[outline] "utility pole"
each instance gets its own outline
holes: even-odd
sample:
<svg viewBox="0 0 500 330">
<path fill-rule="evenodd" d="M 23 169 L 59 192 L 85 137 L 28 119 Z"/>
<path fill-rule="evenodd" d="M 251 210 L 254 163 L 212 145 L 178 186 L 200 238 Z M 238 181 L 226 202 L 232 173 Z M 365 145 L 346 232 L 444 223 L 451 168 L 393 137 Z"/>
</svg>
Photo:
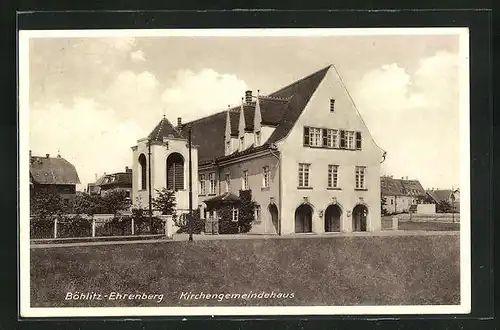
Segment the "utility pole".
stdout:
<svg viewBox="0 0 500 330">
<path fill-rule="evenodd" d="M 192 129 L 190 124 L 188 127 L 188 146 L 189 150 L 188 151 L 189 159 L 188 163 L 189 169 L 189 241 L 193 241 L 193 227 L 192 220 L 193 222 L 192 215 Z"/>
</svg>

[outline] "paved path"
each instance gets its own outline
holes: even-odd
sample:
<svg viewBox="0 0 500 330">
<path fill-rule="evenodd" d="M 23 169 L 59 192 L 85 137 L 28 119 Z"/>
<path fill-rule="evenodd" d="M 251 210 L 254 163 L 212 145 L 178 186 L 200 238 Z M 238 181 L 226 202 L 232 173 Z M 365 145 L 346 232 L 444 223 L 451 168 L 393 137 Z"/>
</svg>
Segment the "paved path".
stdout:
<svg viewBox="0 0 500 330">
<path fill-rule="evenodd" d="M 385 230 L 378 232 L 367 232 L 345 233 L 325 233 L 317 234 L 313 233 L 299 234 L 295 234 L 283 236 L 271 235 L 245 234 L 203 235 L 193 235 L 193 240 L 198 241 L 217 240 L 240 239 L 297 239 L 317 237 L 329 238 L 340 237 L 360 237 L 383 236 L 438 236 L 459 235 L 460 231 L 423 231 Z M 137 240 L 111 241 L 87 242 L 56 243 L 48 244 L 32 244 L 31 249 L 44 248 L 55 248 L 64 247 L 87 246 L 112 245 L 123 244 L 140 244 L 163 243 L 169 243 L 183 241 L 188 241 L 188 234 L 175 234 L 172 239 L 163 238 L 159 239 Z"/>
</svg>

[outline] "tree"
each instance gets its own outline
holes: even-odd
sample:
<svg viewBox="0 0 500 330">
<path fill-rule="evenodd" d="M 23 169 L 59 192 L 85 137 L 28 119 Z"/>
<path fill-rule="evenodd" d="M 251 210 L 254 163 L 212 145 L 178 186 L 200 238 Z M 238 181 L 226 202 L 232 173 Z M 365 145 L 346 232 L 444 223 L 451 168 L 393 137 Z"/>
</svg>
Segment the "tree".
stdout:
<svg viewBox="0 0 500 330">
<path fill-rule="evenodd" d="M 176 206 L 176 199 L 174 190 L 169 190 L 165 188 L 160 189 L 162 190 L 155 189 L 157 193 L 157 197 L 152 200 L 152 205 L 155 210 L 161 212 L 162 215 L 174 215 Z"/>
<path fill-rule="evenodd" d="M 104 210 L 108 213 L 115 215 L 120 211 L 125 210 L 129 208 L 131 204 L 130 199 L 126 195 L 125 191 L 121 190 L 113 190 L 106 193 L 102 198 L 102 203 Z"/>
<path fill-rule="evenodd" d="M 239 227 L 241 232 L 245 233 L 250 231 L 253 222 L 255 218 L 255 211 L 256 203 L 252 199 L 251 190 L 240 190 L 240 196 L 241 204 L 239 209 L 238 222 Z"/>
<path fill-rule="evenodd" d="M 31 216 L 35 217 L 39 220 L 44 220 L 49 219 L 55 215 L 60 215 L 65 213 L 66 209 L 63 200 L 57 192 L 55 188 L 45 188 L 37 191 L 31 196 L 30 203 L 30 212 Z"/>
<path fill-rule="evenodd" d="M 439 213 L 452 213 L 452 207 L 449 201 L 445 200 L 441 200 L 443 201 L 439 201 L 436 205 L 436 212 Z"/>
<path fill-rule="evenodd" d="M 386 197 L 385 197 L 381 195 L 381 215 L 384 216 L 388 215 L 388 214 L 387 210 L 385 206 L 387 205 L 387 202 Z"/>
</svg>

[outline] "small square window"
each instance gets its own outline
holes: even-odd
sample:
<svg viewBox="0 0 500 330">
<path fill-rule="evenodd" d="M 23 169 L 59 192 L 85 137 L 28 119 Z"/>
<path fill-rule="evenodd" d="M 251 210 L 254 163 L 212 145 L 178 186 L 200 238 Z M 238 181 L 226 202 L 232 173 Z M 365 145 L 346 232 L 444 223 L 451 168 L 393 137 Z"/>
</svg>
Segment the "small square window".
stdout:
<svg viewBox="0 0 500 330">
<path fill-rule="evenodd" d="M 330 112 L 334 112 L 335 110 L 335 99 L 330 99 Z"/>
</svg>

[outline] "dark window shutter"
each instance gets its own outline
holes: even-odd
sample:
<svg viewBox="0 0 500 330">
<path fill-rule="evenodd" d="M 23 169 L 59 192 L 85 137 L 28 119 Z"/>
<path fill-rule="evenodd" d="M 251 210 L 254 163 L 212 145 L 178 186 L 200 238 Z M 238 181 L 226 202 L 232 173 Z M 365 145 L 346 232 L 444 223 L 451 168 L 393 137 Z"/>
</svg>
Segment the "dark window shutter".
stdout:
<svg viewBox="0 0 500 330">
<path fill-rule="evenodd" d="M 167 174 L 167 189 L 169 190 L 173 190 L 174 188 L 174 178 L 175 168 L 175 164 L 170 163 L 169 165 L 168 163 Z"/>
<path fill-rule="evenodd" d="M 345 132 L 346 131 L 342 130 L 340 132 L 340 148 L 345 148 L 346 146 L 346 141 Z"/>
<path fill-rule="evenodd" d="M 173 166 L 175 166 L 175 190 L 183 190 L 184 188 L 184 177 L 183 164 L 179 163 L 177 163 Z"/>
<path fill-rule="evenodd" d="M 323 147 L 327 147 L 328 146 L 327 133 L 327 129 L 322 129 L 323 145 Z"/>
<path fill-rule="evenodd" d="M 309 139 L 309 127 L 304 127 L 304 145 L 308 146 L 310 144 Z"/>
<path fill-rule="evenodd" d="M 362 142 L 361 133 L 362 132 L 356 132 L 356 149 L 361 149 Z"/>
</svg>

